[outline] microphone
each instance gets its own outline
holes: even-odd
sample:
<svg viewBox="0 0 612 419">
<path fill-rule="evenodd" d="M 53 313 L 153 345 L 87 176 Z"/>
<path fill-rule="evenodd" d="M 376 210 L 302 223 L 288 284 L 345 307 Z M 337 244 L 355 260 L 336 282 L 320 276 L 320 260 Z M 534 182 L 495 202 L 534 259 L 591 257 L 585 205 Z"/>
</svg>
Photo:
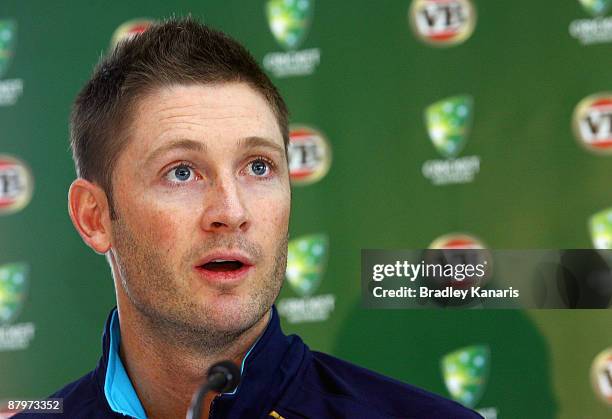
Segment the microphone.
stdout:
<svg viewBox="0 0 612 419">
<path fill-rule="evenodd" d="M 207 376 L 208 379 L 193 396 L 191 404 L 186 417 L 188 419 L 199 419 L 201 414 L 202 402 L 205 395 L 210 391 L 215 391 L 221 393 L 229 392 L 236 388 L 240 381 L 240 370 L 232 361 L 221 361 L 211 366 L 208 371 Z"/>
</svg>

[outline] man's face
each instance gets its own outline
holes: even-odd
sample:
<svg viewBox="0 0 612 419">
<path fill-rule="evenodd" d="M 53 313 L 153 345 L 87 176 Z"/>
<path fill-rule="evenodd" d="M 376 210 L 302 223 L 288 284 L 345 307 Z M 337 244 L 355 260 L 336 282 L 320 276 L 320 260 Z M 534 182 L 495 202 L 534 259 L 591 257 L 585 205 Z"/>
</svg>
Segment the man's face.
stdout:
<svg viewBox="0 0 612 419">
<path fill-rule="evenodd" d="M 113 175 L 113 197 L 118 219 L 112 223 L 112 252 L 121 273 L 121 287 L 135 307 L 153 321 L 190 332 L 226 336 L 244 331 L 260 319 L 277 297 L 285 272 L 290 201 L 289 179 L 283 140 L 277 121 L 268 103 L 253 89 L 242 83 L 225 83 L 216 85 L 180 85 L 162 88 L 140 100 L 135 108 L 133 121 L 128 131 L 128 143 L 118 158 Z"/>
</svg>

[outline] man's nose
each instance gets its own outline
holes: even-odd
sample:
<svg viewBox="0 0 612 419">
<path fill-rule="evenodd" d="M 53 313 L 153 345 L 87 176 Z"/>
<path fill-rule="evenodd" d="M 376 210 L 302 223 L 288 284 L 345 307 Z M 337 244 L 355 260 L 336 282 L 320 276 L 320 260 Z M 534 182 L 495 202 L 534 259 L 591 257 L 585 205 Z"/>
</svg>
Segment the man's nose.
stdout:
<svg viewBox="0 0 612 419">
<path fill-rule="evenodd" d="M 227 232 L 240 230 L 246 231 L 250 224 L 248 213 L 244 200 L 245 197 L 238 184 L 238 180 L 231 178 L 217 178 L 212 182 L 208 192 L 205 195 L 204 209 L 201 222 L 202 230 L 209 232 Z"/>
</svg>

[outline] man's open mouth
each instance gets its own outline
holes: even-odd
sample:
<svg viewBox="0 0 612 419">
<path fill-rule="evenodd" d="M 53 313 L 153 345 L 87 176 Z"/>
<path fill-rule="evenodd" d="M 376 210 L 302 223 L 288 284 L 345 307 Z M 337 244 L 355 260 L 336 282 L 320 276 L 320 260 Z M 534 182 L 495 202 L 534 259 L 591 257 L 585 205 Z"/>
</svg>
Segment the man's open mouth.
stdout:
<svg viewBox="0 0 612 419">
<path fill-rule="evenodd" d="M 203 269 L 216 272 L 222 272 L 235 271 L 240 269 L 245 265 L 241 262 L 236 260 L 225 260 L 217 259 L 199 266 L 200 269 Z"/>
</svg>

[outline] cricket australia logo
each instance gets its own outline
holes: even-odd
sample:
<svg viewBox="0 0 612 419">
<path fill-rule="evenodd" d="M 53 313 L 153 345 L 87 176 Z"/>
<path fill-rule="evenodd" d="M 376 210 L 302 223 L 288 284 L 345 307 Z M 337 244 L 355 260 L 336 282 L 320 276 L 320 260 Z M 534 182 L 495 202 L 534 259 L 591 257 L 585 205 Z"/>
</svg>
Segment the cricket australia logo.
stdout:
<svg viewBox="0 0 612 419">
<path fill-rule="evenodd" d="M 464 146 L 470 129 L 473 104 L 471 96 L 456 96 L 435 103 L 429 106 L 425 111 L 425 115 L 428 133 L 431 140 L 438 152 L 446 158 L 453 158 L 457 156 Z"/>
<path fill-rule="evenodd" d="M 22 263 L 14 263 L 0 266 L 0 325 L 6 325 L 15 319 L 19 313 L 25 300 L 27 287 L 27 266 Z"/>
<path fill-rule="evenodd" d="M 8 70 L 13 58 L 16 45 L 17 25 L 15 21 L 11 20 L 0 20 L 0 78 L 2 78 Z M 9 106 L 15 104 L 23 91 L 23 81 L 20 79 L 8 79 L 4 80 L 0 80 L 0 106 Z"/>
<path fill-rule="evenodd" d="M 456 158 L 464 147 L 471 129 L 473 108 L 473 98 L 468 95 L 461 95 L 447 98 L 432 104 L 426 108 L 424 117 L 428 135 L 434 147 L 445 160 L 434 160 L 426 161 L 422 168 L 423 175 L 436 185 L 441 185 L 455 183 L 468 183 L 473 181 L 480 168 L 480 157 L 474 156 Z"/>
<path fill-rule="evenodd" d="M 579 0 L 580 3 L 586 11 L 590 14 L 595 17 L 602 16 L 606 14 L 610 8 L 612 4 L 612 0 Z"/>
<path fill-rule="evenodd" d="M 445 385 L 452 399 L 461 404 L 469 408 L 475 408 L 480 401 L 486 387 L 489 375 L 490 355 L 490 350 L 488 346 L 484 345 L 474 345 L 458 349 L 444 356 L 441 361 L 441 367 Z M 497 417 L 497 408 L 486 408 L 478 411 L 488 419 Z"/>
<path fill-rule="evenodd" d="M 292 289 L 300 296 L 310 296 L 316 291 L 322 279 L 326 263 L 328 245 L 327 236 L 320 234 L 307 236 L 293 240 L 289 243 L 288 248 L 286 278 Z"/>
<path fill-rule="evenodd" d="M 593 18 L 587 19 L 580 19 L 572 21 L 569 26 L 569 32 L 572 37 L 578 40 L 581 44 L 585 45 L 612 42 L 612 17 L 606 16 L 612 5 L 612 0 L 578 0 L 584 10 Z"/>
<path fill-rule="evenodd" d="M 266 12 L 270 29 L 279 44 L 288 50 L 294 50 L 298 48 L 306 36 L 311 24 L 313 12 L 313 1 L 309 0 L 270 0 L 266 5 Z"/>
<path fill-rule="evenodd" d="M 472 34 L 474 30 L 476 22 L 476 11 L 470 0 L 414 0 L 411 5 L 409 13 L 409 20 L 413 31 L 418 38 L 428 44 L 435 46 L 450 46 L 459 44 L 467 40 Z"/>
<path fill-rule="evenodd" d="M 28 283 L 27 281 L 28 267 L 25 263 L 11 263 L 9 264 L 0 265 L 0 352 L 3 351 L 26 349 L 34 335 L 34 325 L 31 323 L 26 323 L 10 325 L 18 316 L 26 299 Z"/>
<path fill-rule="evenodd" d="M 321 51 L 317 48 L 312 48 L 301 50 L 297 50 L 305 40 L 309 32 L 314 13 L 314 0 L 268 0 L 265 7 L 266 15 L 271 33 L 279 45 L 283 48 L 286 52 L 273 52 L 265 55 L 263 61 L 264 68 L 275 76 L 280 78 L 284 77 L 309 75 L 313 73 L 320 62 Z"/>
<path fill-rule="evenodd" d="M 3 77 L 12 59 L 16 36 L 16 22 L 9 20 L 0 20 L 0 77 Z"/>
<path fill-rule="evenodd" d="M 597 249 L 612 249 L 612 208 L 608 208 L 592 216 L 589 221 L 589 228 L 593 246 Z"/>
<path fill-rule="evenodd" d="M 574 133 L 577 140 L 583 147 L 592 152 L 603 154 L 612 154 L 612 93 L 602 93 L 587 97 L 580 102 L 575 108 L 573 118 L 573 123 Z"/>
<path fill-rule="evenodd" d="M 327 320 L 335 307 L 335 296 L 331 294 L 315 295 L 323 278 L 327 263 L 329 245 L 327 236 L 323 234 L 314 234 L 301 237 L 290 241 L 288 245 L 286 280 L 293 292 L 297 294 L 298 298 L 283 298 L 278 303 L 279 314 L 291 323 L 297 323 Z"/>
</svg>

